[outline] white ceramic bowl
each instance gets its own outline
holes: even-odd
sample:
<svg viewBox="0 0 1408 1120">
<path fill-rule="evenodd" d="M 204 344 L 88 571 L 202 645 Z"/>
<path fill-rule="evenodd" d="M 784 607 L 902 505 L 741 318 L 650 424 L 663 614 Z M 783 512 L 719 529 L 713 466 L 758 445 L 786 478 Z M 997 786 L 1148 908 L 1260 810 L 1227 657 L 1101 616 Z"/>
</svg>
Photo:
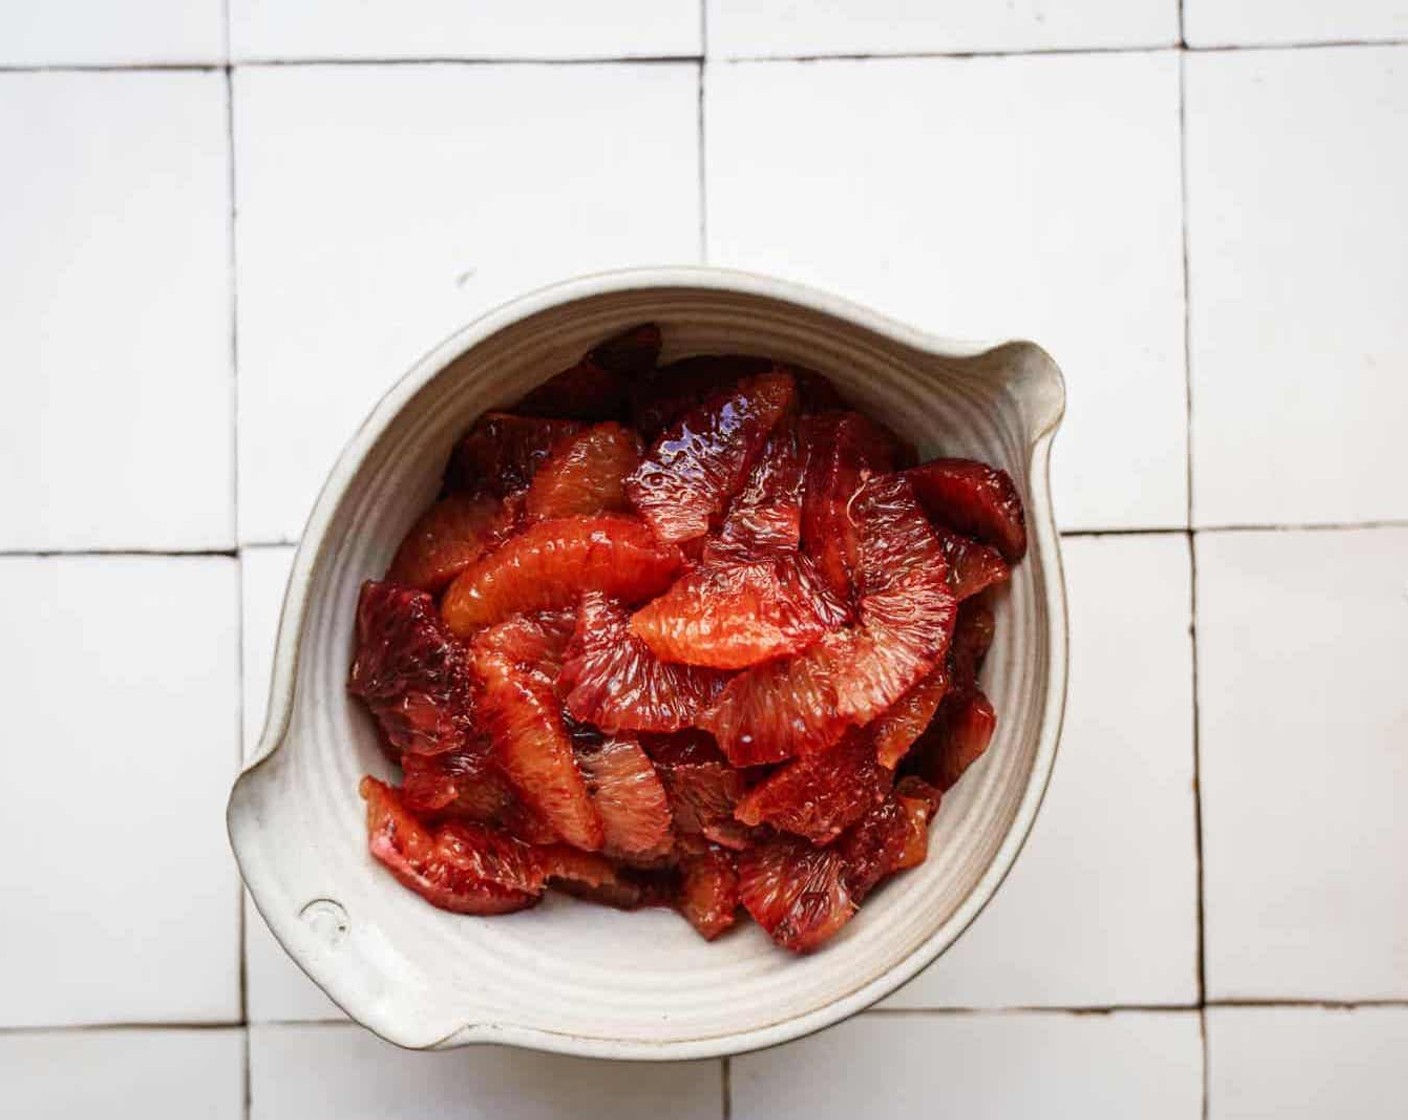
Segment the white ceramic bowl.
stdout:
<svg viewBox="0 0 1408 1120">
<path fill-rule="evenodd" d="M 1029 342 L 986 347 L 942 341 L 835 298 L 775 280 L 714 269 L 645 269 L 588 277 L 534 293 L 469 324 L 421 360 L 380 402 L 343 452 L 317 501 L 295 560 L 280 625 L 267 721 L 256 757 L 236 783 L 228 807 L 228 828 L 242 874 L 262 915 L 291 956 L 348 1014 L 391 1042 L 418 1049 L 496 1042 L 574 1054 L 637 1059 L 680 1059 L 736 1053 L 789 1040 L 837 1021 L 890 993 L 946 949 L 988 901 L 1011 866 L 1033 822 L 1053 763 L 1064 705 L 1066 662 L 1064 595 L 1047 478 L 1050 443 L 1065 405 L 1062 378 L 1050 357 Z M 382 573 L 403 533 L 434 492 L 455 438 L 485 409 L 508 404 L 603 338 L 646 319 L 662 325 L 667 358 L 695 352 L 755 352 L 810 366 L 830 376 L 851 399 L 916 443 L 924 457 L 939 453 L 978 457 L 1007 469 L 1026 501 L 1031 550 L 997 609 L 997 635 L 983 682 L 1000 716 L 995 742 L 945 800 L 932 829 L 929 859 L 876 892 L 837 937 L 819 952 L 802 959 L 773 946 L 752 922 L 711 944 L 669 911 L 622 913 L 556 895 L 530 911 L 480 919 L 435 910 L 399 884 L 367 855 L 358 779 L 364 772 L 389 775 L 369 720 L 345 692 L 358 585 Z"/>
</svg>

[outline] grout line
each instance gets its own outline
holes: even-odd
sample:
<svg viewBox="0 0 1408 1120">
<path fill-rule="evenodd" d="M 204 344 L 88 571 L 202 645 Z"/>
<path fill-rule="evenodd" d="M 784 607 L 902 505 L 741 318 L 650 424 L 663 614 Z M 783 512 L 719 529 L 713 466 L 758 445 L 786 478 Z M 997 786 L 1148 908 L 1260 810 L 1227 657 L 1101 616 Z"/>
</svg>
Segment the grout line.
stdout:
<svg viewBox="0 0 1408 1120">
<path fill-rule="evenodd" d="M 164 1022 L 110 1022 L 58 1025 L 0 1026 L 0 1037 L 11 1035 L 48 1035 L 66 1033 L 124 1032 L 225 1031 L 245 1030 L 248 1024 L 238 1021 L 196 1022 L 168 1021 Z"/>
<path fill-rule="evenodd" d="M 1196 536 L 1190 529 L 1187 538 L 1190 580 L 1190 622 L 1189 629 L 1192 679 L 1192 735 L 1195 844 L 1195 866 L 1197 878 L 1197 923 L 1196 956 L 1197 980 L 1200 1005 L 1205 1006 L 1207 1001 L 1206 964 L 1206 897 L 1205 849 L 1201 781 L 1201 741 L 1200 730 L 1198 632 L 1197 610 L 1198 606 Z"/>
<path fill-rule="evenodd" d="M 707 215 L 707 200 L 705 94 L 705 64 L 701 61 L 699 66 L 698 87 L 697 144 L 699 223 L 699 258 L 701 264 L 708 264 Z"/>
<path fill-rule="evenodd" d="M 11 549 L 0 549 L 0 557 L 11 558 L 110 557 L 160 557 L 183 558 L 218 557 L 236 558 L 239 550 L 233 547 L 226 549 L 196 549 L 90 548 L 39 550 Z"/>
<path fill-rule="evenodd" d="M 1177 12 L 1178 22 L 1178 46 L 1184 50 L 1188 49 L 1185 21 L 1185 0 L 1178 0 L 1178 8 Z"/>
<path fill-rule="evenodd" d="M 1317 49 L 1392 47 L 1408 45 L 1408 38 L 1368 39 L 1311 40 L 1283 43 L 1259 43 L 1186 46 L 1191 53 L 1229 53 L 1242 51 L 1255 52 L 1312 50 Z"/>
<path fill-rule="evenodd" d="M 242 1112 L 243 1120 L 250 1120 L 252 1113 L 252 1079 L 251 1056 L 252 1044 L 250 1027 L 247 1023 L 243 1030 L 243 1055 Z"/>
<path fill-rule="evenodd" d="M 376 57 L 349 59 L 311 57 L 248 59 L 226 63 L 153 63 L 17 65 L 0 66 L 0 73 L 91 73 L 114 72 L 216 71 L 260 67 L 320 67 L 448 65 L 481 66 L 579 66 L 637 64 L 651 65 L 705 62 L 704 54 L 678 54 L 674 55 L 547 58 L 470 56 Z M 956 59 L 1145 54 L 1178 49 L 1192 54 L 1399 47 L 1408 45 L 1408 38 L 1331 40 L 1203 46 L 1189 45 L 1181 39 L 1167 43 L 1109 47 L 1098 46 L 966 51 L 936 51 L 750 56 L 735 56 L 714 60 L 731 63 L 785 63 L 835 61 L 878 61 L 916 59 Z"/>
<path fill-rule="evenodd" d="M 1186 52 L 1180 52 L 1178 59 L 1178 91 L 1181 261 L 1182 273 L 1184 363 L 1185 367 L 1185 460 L 1186 520 L 1190 530 L 1194 525 L 1193 405 L 1192 360 L 1191 283 L 1189 264 L 1189 228 L 1188 203 L 1189 199 Z"/>
<path fill-rule="evenodd" d="M 1187 83 L 1185 51 L 1178 56 L 1179 169 L 1180 179 L 1181 248 L 1185 382 L 1185 454 L 1186 514 L 1189 527 L 1186 540 L 1189 565 L 1189 625 L 1192 719 L 1191 729 L 1193 814 L 1197 890 L 1196 911 L 1195 967 L 1200 1015 L 1200 1032 L 1204 1037 L 1204 1072 L 1207 1066 L 1203 1008 L 1206 1003 L 1206 883 L 1201 778 L 1201 757 L 1199 692 L 1197 561 L 1193 511 L 1194 498 L 1191 310 L 1189 265 Z M 1205 1120 L 1208 1104 L 1204 1075 L 1203 1112 Z M 1183 4 L 1180 0 L 1180 36 L 1182 32 Z"/>
<path fill-rule="evenodd" d="M 85 73 L 209 72 L 214 73 L 227 69 L 227 65 L 221 62 L 177 63 L 134 62 L 113 64 L 82 64 L 12 65 L 0 66 L 0 74 L 53 74 Z"/>
<path fill-rule="evenodd" d="M 1367 530 L 1395 528 L 1408 528 L 1408 519 L 1383 519 L 1377 520 L 1313 523 L 1280 523 L 1201 525 L 1193 527 L 1192 531 L 1198 533 L 1246 532 L 1305 532 Z"/>
<path fill-rule="evenodd" d="M 239 310 L 236 225 L 238 205 L 237 198 L 234 89 L 233 84 L 233 68 L 227 65 L 224 71 L 226 94 L 227 187 L 229 208 L 227 227 L 227 242 L 229 277 L 229 336 L 231 427 L 231 500 L 234 520 L 233 534 L 238 544 L 240 515 L 239 454 L 239 424 L 240 412 L 238 322 Z"/>
<path fill-rule="evenodd" d="M 1080 1017 L 1109 1015 L 1119 1013 L 1166 1013 L 1170 1012 L 1189 1013 L 1202 1011 L 1201 1005 L 1196 1003 L 1131 1003 L 1103 1005 L 1078 1006 L 1023 1005 L 984 1007 L 874 1007 L 864 1010 L 862 1014 L 894 1017 L 1012 1015 L 1041 1014 L 1062 1015 Z"/>
<path fill-rule="evenodd" d="M 674 55 L 549 58 L 477 56 L 331 58 L 315 57 L 281 59 L 277 58 L 242 60 L 235 65 L 239 68 L 320 67 L 393 67 L 430 65 L 478 67 L 522 67 L 638 65 L 656 66 L 703 62 L 703 54 L 672 54 Z"/>
<path fill-rule="evenodd" d="M 1201 1053 L 1201 1120 L 1209 1120 L 1210 1106 L 1209 1051 L 1206 1006 L 1199 1008 L 1198 1018 Z"/>
<path fill-rule="evenodd" d="M 1315 523 L 1253 523 L 1193 526 L 1154 526 L 1134 528 L 1104 528 L 1059 530 L 1061 538 L 1182 534 L 1241 533 L 1367 531 L 1382 529 L 1408 528 L 1408 519 L 1389 519 L 1385 520 Z"/>
<path fill-rule="evenodd" d="M 1195 535 L 1216 533 L 1333 532 L 1408 528 L 1408 519 L 1315 523 L 1256 523 L 1195 526 L 1154 526 L 1134 528 L 1104 528 L 1060 530 L 1061 539 L 1137 536 Z M 223 557 L 235 558 L 242 552 L 251 550 L 296 547 L 301 541 L 291 538 L 243 540 L 237 547 L 204 549 L 114 548 L 0 549 L 0 558 L 55 558 L 73 556 L 115 557 L 134 556 L 170 557 L 174 558 Z"/>
<path fill-rule="evenodd" d="M 1214 1009 L 1270 1009 L 1350 1011 L 1375 1008 L 1408 1009 L 1408 997 L 1341 1000 L 1289 997 L 1285 998 L 1242 998 L 1208 999 L 1205 1004 L 1145 1003 L 1097 1005 L 1082 1007 L 1039 1005 L 987 1007 L 944 1007 L 922 1008 L 872 1007 L 856 1013 L 860 1015 L 904 1017 L 1049 1014 L 1083 1017 L 1123 1013 L 1191 1013 Z M 115 1031 L 133 1031 L 248 1030 L 254 1026 L 267 1027 L 311 1026 L 365 1030 L 355 1021 L 346 1017 L 334 1019 L 302 1018 L 260 1020 L 256 1023 L 237 1021 L 201 1022 L 111 1022 L 65 1025 L 0 1026 L 0 1036 Z"/>
<path fill-rule="evenodd" d="M 1143 536 L 1187 535 L 1188 529 L 1182 526 L 1166 526 L 1164 527 L 1153 527 L 1122 529 L 1084 529 L 1059 531 L 1059 536 L 1063 539 L 1073 538 Z"/>
<path fill-rule="evenodd" d="M 722 1120 L 731 1120 L 732 1116 L 731 1056 L 726 1055 L 720 1061 L 721 1077 L 721 1092 Z"/>
<path fill-rule="evenodd" d="M 1331 1000 L 1289 997 L 1285 998 L 1232 998 L 1207 1000 L 1205 1004 L 1207 1008 L 1251 1009 L 1283 1008 L 1294 1009 L 1355 1010 L 1363 1008 L 1408 1008 L 1408 998 L 1393 998 L 1346 1000 Z"/>
</svg>

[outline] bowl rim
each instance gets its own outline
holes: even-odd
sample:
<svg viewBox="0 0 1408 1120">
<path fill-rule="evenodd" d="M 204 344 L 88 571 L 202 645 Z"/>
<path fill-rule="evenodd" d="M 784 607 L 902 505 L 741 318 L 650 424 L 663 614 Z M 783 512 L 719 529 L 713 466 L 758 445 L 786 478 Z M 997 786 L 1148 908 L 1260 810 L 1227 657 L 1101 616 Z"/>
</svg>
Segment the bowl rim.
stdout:
<svg viewBox="0 0 1408 1120">
<path fill-rule="evenodd" d="M 378 399 L 349 438 L 322 485 L 300 536 L 282 603 L 270 676 L 268 706 L 258 743 L 234 781 L 226 809 L 227 833 L 242 879 L 257 910 L 264 914 L 240 840 L 240 789 L 284 743 L 293 714 L 302 630 L 313 575 L 332 543 L 327 534 L 337 508 L 377 440 L 415 395 L 447 366 L 502 329 L 550 308 L 596 296 L 644 290 L 689 288 L 720 291 L 788 303 L 835 318 L 918 351 L 950 357 L 972 357 L 1012 343 L 960 341 L 927 332 L 848 299 L 808 285 L 748 271 L 698 265 L 603 270 L 540 287 L 487 309 L 428 350 Z M 1048 688 L 1032 768 L 1012 822 L 989 863 L 952 915 L 910 954 L 866 984 L 830 1002 L 760 1027 L 665 1043 L 582 1035 L 494 1023 L 469 1023 L 428 1044 L 412 1043 L 367 1023 L 320 985 L 268 920 L 269 929 L 289 957 L 353 1021 L 403 1049 L 428 1050 L 489 1043 L 584 1057 L 657 1061 L 719 1058 L 775 1046 L 815 1033 L 869 1007 L 898 989 L 947 950 L 981 913 L 1006 878 L 1027 841 L 1049 784 L 1063 726 L 1068 679 L 1068 634 L 1065 581 L 1050 496 L 1049 459 L 1051 443 L 1065 413 L 1065 381 L 1057 364 L 1036 343 L 1012 340 L 1039 353 L 1052 373 L 1058 398 L 1025 446 L 1031 484 L 1026 518 L 1033 545 L 1046 562 L 1045 601 L 1050 624 Z"/>
</svg>

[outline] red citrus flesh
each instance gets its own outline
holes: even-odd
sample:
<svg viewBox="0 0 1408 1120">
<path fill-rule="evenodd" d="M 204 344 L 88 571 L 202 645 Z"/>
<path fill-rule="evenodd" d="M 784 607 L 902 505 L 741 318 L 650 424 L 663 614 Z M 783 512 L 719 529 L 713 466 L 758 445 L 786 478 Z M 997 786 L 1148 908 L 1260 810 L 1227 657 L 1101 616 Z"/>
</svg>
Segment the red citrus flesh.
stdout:
<svg viewBox="0 0 1408 1120">
<path fill-rule="evenodd" d="M 349 688 L 375 717 L 382 748 L 400 768 L 399 786 L 364 778 L 369 850 L 393 877 L 437 907 L 478 916 L 531 907 L 548 888 L 621 910 L 667 906 L 709 941 L 750 916 L 777 945 L 800 954 L 823 947 L 887 879 L 925 861 L 941 797 L 990 746 L 997 717 L 980 681 L 1011 572 L 1027 545 L 1018 490 L 1005 472 L 971 460 L 937 459 L 916 466 L 915 450 L 878 421 L 850 408 L 824 376 L 759 355 L 695 355 L 661 367 L 662 331 L 645 323 L 600 342 L 573 365 L 559 365 L 511 410 L 482 414 L 453 448 L 440 495 L 407 532 L 384 581 L 368 581 L 360 596 Z"/>
</svg>

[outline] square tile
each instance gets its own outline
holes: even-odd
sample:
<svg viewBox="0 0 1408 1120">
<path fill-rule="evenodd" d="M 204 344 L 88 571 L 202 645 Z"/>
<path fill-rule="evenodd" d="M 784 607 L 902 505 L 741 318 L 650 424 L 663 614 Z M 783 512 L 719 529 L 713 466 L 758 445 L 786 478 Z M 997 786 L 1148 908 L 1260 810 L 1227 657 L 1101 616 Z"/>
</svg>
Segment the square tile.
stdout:
<svg viewBox="0 0 1408 1120">
<path fill-rule="evenodd" d="M 245 548 L 240 554 L 242 587 L 242 657 L 244 756 L 249 759 L 258 745 L 264 723 L 277 631 L 285 591 L 296 548 L 289 546 Z M 247 1013 L 251 1021 L 343 1019 L 343 1013 L 299 968 L 276 941 L 246 892 L 244 941 Z"/>
<path fill-rule="evenodd" d="M 456 328 L 511 295 L 579 273 L 631 264 L 694 261 L 699 253 L 697 69 L 694 65 L 536 66 L 283 67 L 236 74 L 240 408 L 240 530 L 243 541 L 295 540 L 325 473 L 370 406 L 422 353 Z"/>
<path fill-rule="evenodd" d="M 231 1021 L 239 1018 L 238 880 L 225 836 L 223 809 L 238 758 L 238 633 L 236 564 L 224 557 L 13 557 L 0 561 L 0 694 L 11 749 L 0 751 L 0 788 L 24 792 L 7 807 L 6 826 L 14 836 L 32 839 L 0 849 L 0 1027 L 96 1023 Z"/>
<path fill-rule="evenodd" d="M 1186 522 L 1186 445 L 1177 60 L 1172 54 L 1111 55 L 710 65 L 705 77 L 708 260 L 810 281 L 952 338 L 1033 338 L 1051 351 L 1068 378 L 1068 410 L 1054 449 L 1055 506 L 1065 528 L 1182 527 Z"/>
<path fill-rule="evenodd" d="M 216 73 L 0 73 L 0 145 L 11 173 L 0 176 L 0 300 L 6 323 L 0 334 L 0 369 L 7 369 L 5 409 L 0 410 L 1 548 L 13 550 L 116 549 L 217 549 L 231 546 L 234 526 L 228 162 L 225 83 Z"/>
<path fill-rule="evenodd" d="M 774 3 L 761 5 L 751 0 L 708 0 L 707 45 L 711 57 L 772 57 L 830 55 L 903 54 L 965 51 L 1023 51 L 1102 47 L 1171 46 L 1179 41 L 1177 0 L 1071 0 L 1055 5 L 1036 0 L 1010 0 L 1005 4 L 973 3 L 962 0 L 933 0 L 919 5 L 911 0 L 834 0 L 825 4 Z"/>
<path fill-rule="evenodd" d="M 184 1120 L 195 1115 L 210 1120 L 242 1120 L 244 1092 L 244 1031 L 238 1028 L 214 1030 L 110 1030 L 0 1034 L 0 1084 L 4 1084 L 7 1115 L 55 1120 L 88 1120 L 92 1117 L 115 1115 L 140 1116 L 147 1120 Z"/>
<path fill-rule="evenodd" d="M 1408 878 L 1402 873 L 1408 845 L 1408 696 L 1403 687 L 1403 667 L 1408 664 L 1408 528 L 1347 531 L 1201 533 L 1196 540 L 1198 678 L 1208 995 L 1212 998 L 1402 999 L 1408 996 Z"/>
<path fill-rule="evenodd" d="M 1029 1012 L 1009 1014 L 916 1015 L 869 1013 L 787 1046 L 732 1059 L 732 1120 L 886 1120 L 928 1115 L 1117 1117 L 1137 1116 L 1151 1120 L 1198 1120 L 1201 1106 L 1201 1049 L 1196 1012 L 1122 1012 L 1098 1016 Z"/>
<path fill-rule="evenodd" d="M 9 0 L 0 7 L 0 66 L 15 67 L 99 65 L 219 63 L 224 61 L 224 12 L 221 0 L 124 0 L 120 5 L 104 0 Z"/>
<path fill-rule="evenodd" d="M 637 1063 L 587 1060 L 485 1045 L 435 1054 L 401 1050 L 352 1025 L 251 1027 L 251 1120 L 361 1120 L 375 1120 L 402 1113 L 412 1101 L 417 1120 L 488 1118 L 495 1120 L 532 1120 L 573 1116 L 639 1120 L 717 1120 L 721 1114 L 722 1077 L 719 1062 Z"/>
<path fill-rule="evenodd" d="M 1405 1007 L 1365 1007 L 1350 1009 L 1288 1008 L 1208 1008 L 1207 1030 L 1210 1120 L 1256 1120 L 1273 1117 L 1283 1120 L 1334 1118 L 1338 1120 L 1401 1120 L 1408 1112 L 1408 1011 Z"/>
<path fill-rule="evenodd" d="M 590 6 L 561 0 L 364 0 L 352 5 L 330 0 L 230 0 L 230 48 L 237 60 L 346 59 L 574 59 L 688 56 L 701 54 L 701 0 L 596 0 Z"/>
<path fill-rule="evenodd" d="M 1335 0 L 1331 3 L 1289 3 L 1284 0 L 1183 0 L 1183 20 L 1186 42 L 1194 47 L 1293 44 L 1408 38 L 1408 7 L 1399 0 Z"/>
<path fill-rule="evenodd" d="M 1408 518 L 1408 443 L 1401 436 L 1408 409 L 1408 252 L 1408 147 L 1402 141 L 1408 116 L 1408 47 L 1212 53 L 1187 56 L 1188 215 L 1195 522 L 1201 526 L 1351 522 Z"/>
<path fill-rule="evenodd" d="M 1194 791 L 1190 556 L 1186 538 L 1181 535 L 1066 538 L 1062 545 L 1070 616 L 1070 687 L 1060 752 L 1040 815 L 1022 855 L 994 899 L 953 948 L 886 1003 L 890 1007 L 1107 1006 L 1117 1004 L 1194 1004 L 1197 1000 L 1198 885 Z"/>
</svg>

